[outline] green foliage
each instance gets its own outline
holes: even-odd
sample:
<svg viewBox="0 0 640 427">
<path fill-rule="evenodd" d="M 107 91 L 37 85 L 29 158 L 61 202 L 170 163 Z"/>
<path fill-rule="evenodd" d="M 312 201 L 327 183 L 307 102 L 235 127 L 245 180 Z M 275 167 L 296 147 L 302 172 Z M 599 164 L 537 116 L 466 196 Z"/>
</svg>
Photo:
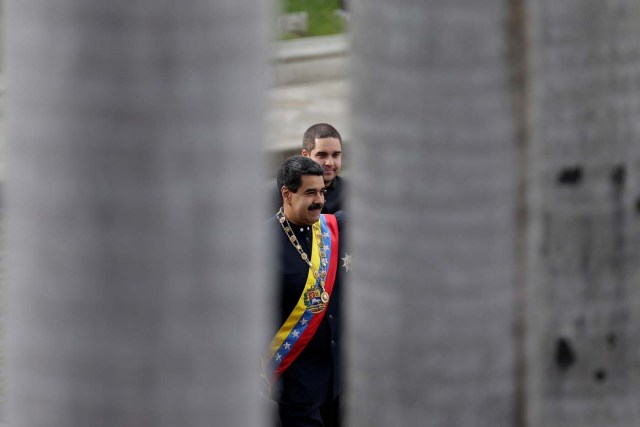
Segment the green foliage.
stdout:
<svg viewBox="0 0 640 427">
<path fill-rule="evenodd" d="M 288 13 L 306 11 L 309 15 L 309 32 L 304 36 L 317 36 L 337 34 L 344 31 L 343 19 L 334 12 L 340 8 L 340 0 L 284 0 L 284 12 Z M 282 38 L 293 38 L 296 36 L 290 35 Z"/>
</svg>

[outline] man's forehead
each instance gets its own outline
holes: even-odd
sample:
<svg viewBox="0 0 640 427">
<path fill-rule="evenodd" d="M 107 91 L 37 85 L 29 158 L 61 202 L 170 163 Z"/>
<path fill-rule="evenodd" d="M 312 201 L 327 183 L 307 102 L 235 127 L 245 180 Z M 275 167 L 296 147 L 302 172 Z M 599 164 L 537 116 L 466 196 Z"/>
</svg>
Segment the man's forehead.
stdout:
<svg viewBox="0 0 640 427">
<path fill-rule="evenodd" d="M 339 139 L 331 137 L 325 138 L 316 138 L 315 142 L 315 146 L 312 152 L 340 152 L 342 149 L 342 147 Z"/>
<path fill-rule="evenodd" d="M 302 175 L 301 180 L 302 178 L 301 188 L 307 189 L 307 188 L 311 187 L 315 187 L 324 188 L 324 184 L 323 177 L 320 175 Z"/>
</svg>

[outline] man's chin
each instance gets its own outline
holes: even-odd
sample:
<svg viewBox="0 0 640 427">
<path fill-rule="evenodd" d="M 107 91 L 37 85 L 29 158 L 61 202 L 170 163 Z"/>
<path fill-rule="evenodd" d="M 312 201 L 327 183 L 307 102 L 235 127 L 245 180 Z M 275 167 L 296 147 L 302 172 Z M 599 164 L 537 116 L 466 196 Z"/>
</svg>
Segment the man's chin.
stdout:
<svg viewBox="0 0 640 427">
<path fill-rule="evenodd" d="M 320 218 L 321 213 L 321 209 L 317 209 L 319 210 L 310 210 L 309 213 L 309 218 L 311 221 L 313 223 L 317 222 Z"/>
</svg>

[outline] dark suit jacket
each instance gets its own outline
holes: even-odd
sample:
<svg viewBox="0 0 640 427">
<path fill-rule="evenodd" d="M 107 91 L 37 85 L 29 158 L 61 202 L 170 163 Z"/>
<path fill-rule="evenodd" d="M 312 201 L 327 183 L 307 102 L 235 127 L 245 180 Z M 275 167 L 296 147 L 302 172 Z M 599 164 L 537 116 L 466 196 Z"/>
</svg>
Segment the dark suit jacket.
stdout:
<svg viewBox="0 0 640 427">
<path fill-rule="evenodd" d="M 345 256 L 344 224 L 346 216 L 343 212 L 337 212 L 336 217 L 340 232 L 338 258 L 338 266 L 333 291 L 323 319 L 314 336 L 306 347 L 288 368 L 274 387 L 274 397 L 280 402 L 308 405 L 318 405 L 338 396 L 342 389 L 341 325 L 342 321 L 341 306 L 343 277 L 345 270 L 340 259 Z M 274 215 L 269 221 L 269 229 L 278 245 L 276 254 L 277 272 L 277 322 L 271 338 L 288 317 L 299 299 L 307 279 L 309 268 L 289 240 Z M 291 225 L 304 251 L 311 257 L 312 234 L 311 227 Z"/>
</svg>

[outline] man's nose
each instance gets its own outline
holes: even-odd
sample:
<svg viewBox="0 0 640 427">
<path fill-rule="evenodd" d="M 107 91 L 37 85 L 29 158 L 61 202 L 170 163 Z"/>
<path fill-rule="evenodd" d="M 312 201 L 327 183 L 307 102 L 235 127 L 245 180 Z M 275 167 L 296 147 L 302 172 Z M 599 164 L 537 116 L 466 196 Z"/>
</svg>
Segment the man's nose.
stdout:
<svg viewBox="0 0 640 427">
<path fill-rule="evenodd" d="M 328 157 L 326 160 L 325 164 L 329 165 L 333 165 L 334 163 L 334 161 L 332 157 Z"/>
</svg>

